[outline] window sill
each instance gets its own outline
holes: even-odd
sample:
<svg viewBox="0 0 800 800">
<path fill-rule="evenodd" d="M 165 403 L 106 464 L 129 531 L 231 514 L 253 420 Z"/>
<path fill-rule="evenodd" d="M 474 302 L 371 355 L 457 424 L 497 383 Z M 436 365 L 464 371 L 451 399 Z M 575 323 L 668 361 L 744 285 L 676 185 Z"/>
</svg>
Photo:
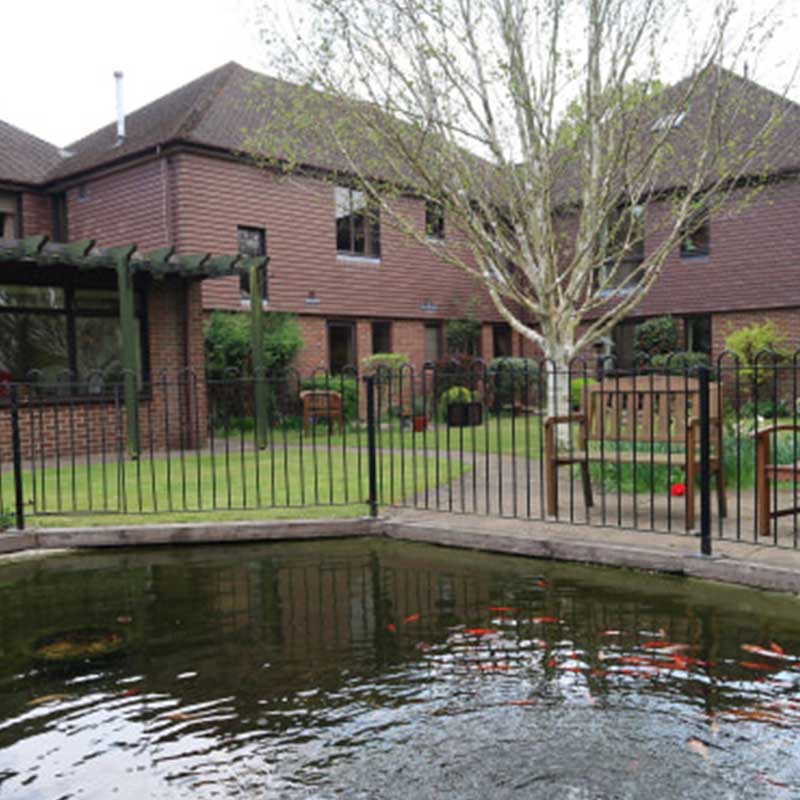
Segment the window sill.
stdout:
<svg viewBox="0 0 800 800">
<path fill-rule="evenodd" d="M 598 296 L 605 298 L 622 297 L 626 297 L 641 291 L 641 287 L 630 287 L 623 289 L 608 289 L 600 292 Z"/>
<path fill-rule="evenodd" d="M 381 257 L 367 256 L 339 252 L 336 257 L 338 261 L 354 263 L 358 263 L 380 265 L 381 263 Z"/>
<path fill-rule="evenodd" d="M 444 236 L 440 237 L 428 235 L 426 238 L 428 243 L 432 245 L 441 246 L 445 245 L 446 239 Z"/>
<path fill-rule="evenodd" d="M 240 301 L 241 308 L 245 310 L 251 309 L 252 305 L 251 300 L 243 298 Z M 269 301 L 265 299 L 262 302 L 262 308 L 267 309 L 269 305 Z"/>
<path fill-rule="evenodd" d="M 681 253 L 680 257 L 682 261 L 707 262 L 710 258 L 710 252 L 700 252 L 698 253 Z"/>
</svg>

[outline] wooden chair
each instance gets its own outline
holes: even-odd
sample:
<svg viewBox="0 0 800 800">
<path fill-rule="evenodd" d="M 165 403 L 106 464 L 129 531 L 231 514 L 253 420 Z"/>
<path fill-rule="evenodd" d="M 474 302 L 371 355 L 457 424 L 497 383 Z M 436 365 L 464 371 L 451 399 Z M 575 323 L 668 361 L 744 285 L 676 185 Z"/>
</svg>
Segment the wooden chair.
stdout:
<svg viewBox="0 0 800 800">
<path fill-rule="evenodd" d="M 307 433 L 311 425 L 319 419 L 324 419 L 328 421 L 329 427 L 335 420 L 338 424 L 339 433 L 343 431 L 343 405 L 341 392 L 331 390 L 315 390 L 301 390 L 300 395 L 303 412 L 303 421 L 304 429 Z"/>
<path fill-rule="evenodd" d="M 779 481 L 792 481 L 800 485 L 800 461 L 790 464 L 771 464 L 771 437 L 783 431 L 795 431 L 800 430 L 800 425 L 788 424 L 780 424 L 767 427 L 759 430 L 753 434 L 756 440 L 756 456 L 757 506 L 759 533 L 765 536 L 770 536 L 770 521 L 775 518 L 800 512 L 800 507 L 794 507 L 786 509 L 771 509 L 771 483 Z"/>
<path fill-rule="evenodd" d="M 634 377 L 613 378 L 584 387 L 582 412 L 562 417 L 551 417 L 545 420 L 545 464 L 547 484 L 547 514 L 556 517 L 558 506 L 558 467 L 579 464 L 585 502 L 588 507 L 593 505 L 589 471 L 589 463 L 665 465 L 683 468 L 686 474 L 686 530 L 692 530 L 695 520 L 695 486 L 699 471 L 699 380 L 679 376 L 643 375 Z M 711 430 L 711 470 L 715 478 L 720 516 L 726 516 L 727 505 L 720 453 L 722 453 L 721 396 L 719 384 L 710 384 Z M 557 426 L 577 423 L 577 433 L 572 448 L 557 441 Z M 650 442 L 668 446 L 669 452 L 650 452 Z M 630 450 L 621 449 L 618 445 L 630 445 Z"/>
</svg>

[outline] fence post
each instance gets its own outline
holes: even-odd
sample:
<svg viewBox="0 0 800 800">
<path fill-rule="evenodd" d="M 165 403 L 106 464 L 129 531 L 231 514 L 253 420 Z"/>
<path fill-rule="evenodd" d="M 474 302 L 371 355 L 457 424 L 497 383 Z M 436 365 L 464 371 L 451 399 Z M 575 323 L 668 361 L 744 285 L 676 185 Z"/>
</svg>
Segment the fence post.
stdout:
<svg viewBox="0 0 800 800">
<path fill-rule="evenodd" d="M 377 468 L 375 400 L 374 376 L 370 375 L 364 378 L 366 390 L 367 432 L 368 463 L 369 503 L 370 516 L 377 517 L 378 513 Z"/>
<path fill-rule="evenodd" d="M 709 366 L 700 366 L 698 375 L 699 380 L 700 452 L 700 506 L 701 528 L 701 554 L 705 556 L 712 556 L 711 521 L 711 477 L 710 426 L 711 428 L 709 391 L 710 371 Z M 722 458 L 721 452 L 717 457 Z"/>
<path fill-rule="evenodd" d="M 16 526 L 18 530 L 23 530 L 25 526 L 23 498 L 22 455 L 17 388 L 16 384 L 10 384 L 11 423 L 15 498 Z"/>
</svg>

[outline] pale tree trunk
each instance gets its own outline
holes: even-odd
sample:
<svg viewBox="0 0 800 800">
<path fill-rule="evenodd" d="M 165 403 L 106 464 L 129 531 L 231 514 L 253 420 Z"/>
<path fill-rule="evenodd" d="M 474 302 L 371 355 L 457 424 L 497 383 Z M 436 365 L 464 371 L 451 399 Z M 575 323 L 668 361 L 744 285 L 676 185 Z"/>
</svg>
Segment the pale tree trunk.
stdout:
<svg viewBox="0 0 800 800">
<path fill-rule="evenodd" d="M 571 400 L 568 351 L 564 346 L 549 347 L 545 362 L 547 403 L 546 408 L 547 417 L 567 417 L 571 411 Z M 560 445 L 568 446 L 570 440 L 569 423 L 557 423 L 555 427 L 557 438 Z"/>
</svg>

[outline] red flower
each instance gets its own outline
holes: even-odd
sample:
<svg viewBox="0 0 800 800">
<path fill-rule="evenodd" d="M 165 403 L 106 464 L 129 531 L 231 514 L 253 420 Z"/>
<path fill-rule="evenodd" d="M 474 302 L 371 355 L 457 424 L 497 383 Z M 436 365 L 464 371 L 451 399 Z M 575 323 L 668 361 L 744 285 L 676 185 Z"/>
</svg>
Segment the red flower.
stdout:
<svg viewBox="0 0 800 800">
<path fill-rule="evenodd" d="M 672 485 L 671 489 L 671 493 L 673 497 L 683 497 L 686 493 L 686 485 L 682 483 L 677 483 Z"/>
</svg>

